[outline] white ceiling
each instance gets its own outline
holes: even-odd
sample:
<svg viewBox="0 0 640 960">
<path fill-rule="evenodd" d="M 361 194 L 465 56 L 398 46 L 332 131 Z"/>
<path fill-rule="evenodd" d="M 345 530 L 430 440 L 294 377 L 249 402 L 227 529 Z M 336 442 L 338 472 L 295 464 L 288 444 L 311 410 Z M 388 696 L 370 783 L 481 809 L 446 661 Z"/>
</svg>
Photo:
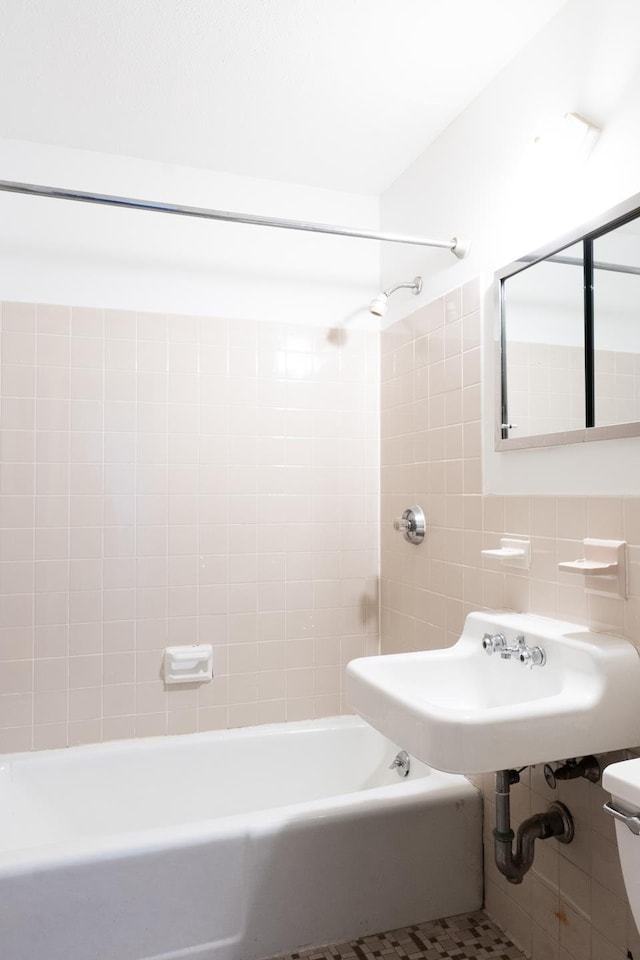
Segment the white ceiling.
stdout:
<svg viewBox="0 0 640 960">
<path fill-rule="evenodd" d="M 0 136 L 124 155 L 355 192 L 378 193 L 384 190 L 558 10 L 565 0 L 341 0 L 0 0 Z"/>
</svg>

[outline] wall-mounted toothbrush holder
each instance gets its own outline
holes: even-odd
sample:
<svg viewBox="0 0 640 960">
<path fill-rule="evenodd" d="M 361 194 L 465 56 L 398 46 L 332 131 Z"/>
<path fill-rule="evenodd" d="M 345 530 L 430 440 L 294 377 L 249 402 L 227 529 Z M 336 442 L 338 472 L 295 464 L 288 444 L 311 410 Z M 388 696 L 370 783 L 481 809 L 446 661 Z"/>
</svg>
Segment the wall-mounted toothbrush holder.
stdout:
<svg viewBox="0 0 640 960">
<path fill-rule="evenodd" d="M 625 599 L 627 594 L 626 573 L 626 542 L 613 540 L 584 539 L 584 557 L 576 560 L 560 562 L 558 566 L 561 571 L 582 575 L 585 579 L 585 590 L 589 593 Z"/>
<path fill-rule="evenodd" d="M 481 551 L 481 556 L 500 560 L 506 566 L 529 569 L 531 558 L 531 545 L 529 540 L 510 538 L 500 538 L 500 548 L 492 549 L 485 549 Z"/>
</svg>

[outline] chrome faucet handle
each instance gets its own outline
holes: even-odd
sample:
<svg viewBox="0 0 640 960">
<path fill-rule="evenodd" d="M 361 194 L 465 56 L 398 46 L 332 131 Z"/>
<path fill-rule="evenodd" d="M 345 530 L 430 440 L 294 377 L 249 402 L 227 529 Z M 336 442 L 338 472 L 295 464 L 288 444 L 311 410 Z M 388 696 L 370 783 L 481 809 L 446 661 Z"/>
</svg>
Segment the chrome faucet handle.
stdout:
<svg viewBox="0 0 640 960">
<path fill-rule="evenodd" d="M 519 656 L 520 661 L 531 669 L 535 666 L 543 666 L 546 662 L 546 653 L 541 647 L 535 646 L 530 648 L 525 645 L 523 645 L 520 651 Z"/>
<path fill-rule="evenodd" d="M 485 633 L 482 639 L 482 647 L 488 655 L 492 655 L 496 652 L 500 652 L 503 657 L 507 644 L 506 639 L 503 634 L 499 633 L 493 634 Z"/>
<path fill-rule="evenodd" d="M 523 634 L 519 634 L 515 638 L 517 645 L 514 651 L 515 655 L 521 663 L 527 666 L 530 670 L 535 666 L 543 666 L 546 662 L 546 653 L 541 647 L 537 646 L 529 647 Z"/>
<path fill-rule="evenodd" d="M 393 524 L 393 528 L 397 531 L 401 532 L 406 540 L 415 545 L 420 544 L 424 538 L 426 527 L 426 522 L 424 513 L 420 507 L 416 505 L 405 510 L 401 517 L 394 519 Z"/>
</svg>

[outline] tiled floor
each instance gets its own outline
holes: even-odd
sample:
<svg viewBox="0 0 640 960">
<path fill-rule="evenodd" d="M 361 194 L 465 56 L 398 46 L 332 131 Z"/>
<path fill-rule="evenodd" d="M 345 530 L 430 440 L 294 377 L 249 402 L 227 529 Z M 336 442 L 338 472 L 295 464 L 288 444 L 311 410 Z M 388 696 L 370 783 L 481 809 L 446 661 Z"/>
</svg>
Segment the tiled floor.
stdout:
<svg viewBox="0 0 640 960">
<path fill-rule="evenodd" d="M 319 947 L 290 954 L 277 960 L 379 960 L 472 960 L 524 960 L 523 955 L 485 914 L 480 912 L 420 924 L 325 947 Z"/>
</svg>

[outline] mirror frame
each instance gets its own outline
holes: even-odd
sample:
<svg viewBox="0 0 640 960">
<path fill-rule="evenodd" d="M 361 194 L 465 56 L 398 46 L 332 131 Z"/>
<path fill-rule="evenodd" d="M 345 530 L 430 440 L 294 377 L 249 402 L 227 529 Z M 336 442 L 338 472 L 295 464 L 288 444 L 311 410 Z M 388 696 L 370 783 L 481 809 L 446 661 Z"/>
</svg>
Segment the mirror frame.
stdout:
<svg viewBox="0 0 640 960">
<path fill-rule="evenodd" d="M 592 441 L 640 436 L 640 420 L 597 427 L 586 422 L 594 419 L 594 361 L 593 244 L 595 239 L 635 219 L 640 219 L 640 194 L 637 194 L 589 222 L 498 270 L 494 275 L 495 309 L 499 318 L 500 337 L 496 344 L 495 369 L 500 374 L 495 376 L 495 451 L 502 451 L 544 447 Z M 509 278 L 579 242 L 583 242 L 584 255 L 583 276 L 583 296 L 585 375 L 585 427 L 580 429 L 521 437 L 508 437 L 507 370 L 505 283 Z"/>
</svg>

